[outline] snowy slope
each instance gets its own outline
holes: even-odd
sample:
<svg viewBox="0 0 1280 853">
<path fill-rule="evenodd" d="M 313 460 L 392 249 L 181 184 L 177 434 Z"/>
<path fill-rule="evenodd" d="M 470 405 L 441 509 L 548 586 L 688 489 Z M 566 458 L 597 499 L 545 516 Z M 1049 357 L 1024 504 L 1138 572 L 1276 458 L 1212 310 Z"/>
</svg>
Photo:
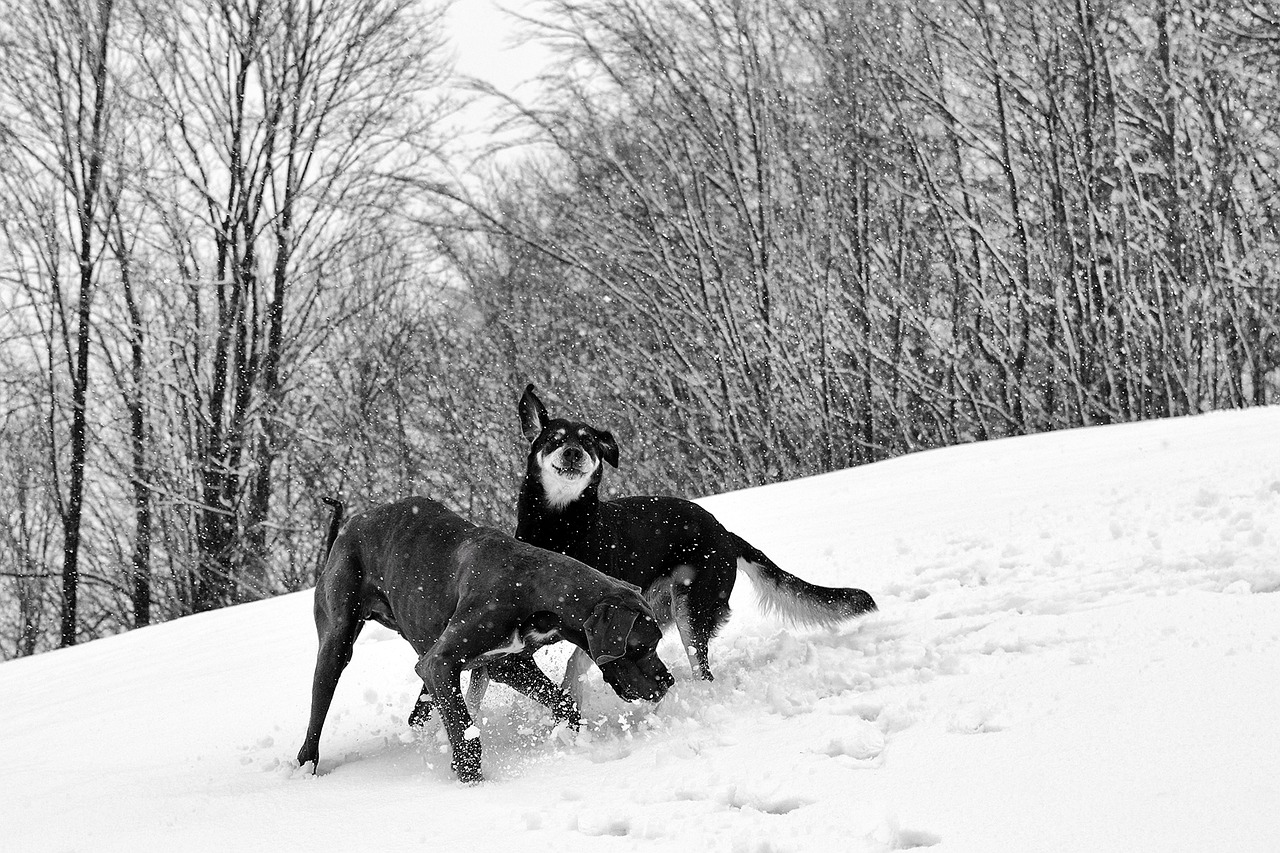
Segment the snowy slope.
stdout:
<svg viewBox="0 0 1280 853">
<path fill-rule="evenodd" d="M 451 850 L 853 851 L 919 847 L 935 851 L 1272 851 L 1280 849 L 1280 594 L 1280 483 L 1280 407 L 1007 440 L 919 454 L 846 472 L 710 498 L 703 503 L 783 566 L 813 581 L 861 586 L 876 596 L 883 610 L 837 632 L 793 631 L 759 617 L 745 579 L 734 594 L 735 617 L 711 648 L 714 684 L 693 683 L 673 637 L 660 649 L 680 681 L 658 706 L 625 706 L 596 681 L 583 711 L 594 723 L 572 742 L 551 737 L 548 715 L 500 686 L 491 687 L 481 726 L 488 783 L 468 788 L 453 781 L 437 718 L 419 735 L 403 724 L 417 691 L 409 645 L 377 625 L 367 626 L 337 694 L 321 747 L 321 776 L 297 775 L 292 762 L 304 732 L 315 643 L 309 593 L 228 609 L 0 666 L 0 848 L 7 850 Z M 568 649 L 544 651 L 554 676 Z"/>
</svg>

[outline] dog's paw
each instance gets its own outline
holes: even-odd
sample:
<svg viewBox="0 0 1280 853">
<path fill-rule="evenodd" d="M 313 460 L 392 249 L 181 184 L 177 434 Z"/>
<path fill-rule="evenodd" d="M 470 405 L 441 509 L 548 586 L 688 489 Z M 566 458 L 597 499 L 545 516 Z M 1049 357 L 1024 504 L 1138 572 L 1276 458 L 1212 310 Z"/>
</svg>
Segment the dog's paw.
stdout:
<svg viewBox="0 0 1280 853">
<path fill-rule="evenodd" d="M 413 728 L 422 728 L 428 721 L 432 707 L 431 703 L 424 703 L 420 702 L 414 708 L 408 717 L 408 725 Z"/>
<path fill-rule="evenodd" d="M 566 725 L 576 733 L 580 728 L 582 721 L 578 706 L 570 697 L 566 696 L 553 707 L 553 719 L 556 726 Z"/>
<path fill-rule="evenodd" d="M 296 761 L 299 769 L 305 768 L 310 764 L 311 771 L 315 772 L 318 765 L 318 752 L 304 747 L 297 755 Z"/>
<path fill-rule="evenodd" d="M 451 765 L 460 782 L 469 785 L 473 785 L 484 781 L 481 771 L 481 757 L 482 753 L 478 737 L 474 737 L 466 740 L 455 749 Z"/>
<path fill-rule="evenodd" d="M 482 783 L 484 779 L 479 766 L 472 767 L 468 766 L 460 766 L 455 764 L 453 768 L 460 782 L 465 785 L 472 786 Z"/>
<path fill-rule="evenodd" d="M 297 779 L 319 779 L 318 761 L 313 762 L 309 761 L 298 767 L 290 774 L 290 778 Z"/>
<path fill-rule="evenodd" d="M 549 741 L 554 741 L 566 747 L 572 745 L 576 740 L 581 728 L 581 720 L 578 716 L 575 723 L 568 720 L 562 720 L 556 723 L 547 736 Z"/>
</svg>

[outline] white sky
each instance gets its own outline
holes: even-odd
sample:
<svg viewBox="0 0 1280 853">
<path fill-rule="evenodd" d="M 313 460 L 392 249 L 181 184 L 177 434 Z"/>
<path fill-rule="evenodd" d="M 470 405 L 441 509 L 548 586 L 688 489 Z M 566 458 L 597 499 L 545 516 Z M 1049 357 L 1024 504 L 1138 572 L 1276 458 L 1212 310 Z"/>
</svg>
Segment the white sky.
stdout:
<svg viewBox="0 0 1280 853">
<path fill-rule="evenodd" d="M 533 11 L 528 0 L 455 0 L 447 16 L 454 47 L 458 55 L 458 69 L 461 74 L 484 79 L 500 89 L 509 92 L 518 91 L 521 85 L 537 74 L 546 60 L 546 51 L 537 44 L 530 44 L 524 33 L 525 25 L 509 13 L 511 9 Z"/>
<path fill-rule="evenodd" d="M 549 61 L 549 52 L 529 37 L 529 26 L 510 13 L 513 9 L 529 14 L 535 13 L 537 4 L 531 0 L 455 0 L 446 16 L 449 46 L 456 56 L 456 71 L 460 81 L 472 78 L 488 83 L 504 94 L 527 102 L 534 99 L 537 90 L 531 84 Z M 510 148 L 496 155 L 490 154 L 496 141 L 514 141 L 511 135 L 499 136 L 494 132 L 504 106 L 497 98 L 481 97 L 472 101 L 454 115 L 451 169 L 460 177 L 469 172 L 473 178 L 488 167 L 508 165 L 517 160 L 526 149 L 520 147 Z M 473 97 L 464 87 L 463 98 Z"/>
</svg>

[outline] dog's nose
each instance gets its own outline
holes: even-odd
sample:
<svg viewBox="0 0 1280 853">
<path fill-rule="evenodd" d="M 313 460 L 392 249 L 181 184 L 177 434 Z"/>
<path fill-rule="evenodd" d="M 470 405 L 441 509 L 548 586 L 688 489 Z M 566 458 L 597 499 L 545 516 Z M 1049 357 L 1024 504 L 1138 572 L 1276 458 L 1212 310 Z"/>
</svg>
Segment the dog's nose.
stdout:
<svg viewBox="0 0 1280 853">
<path fill-rule="evenodd" d="M 584 452 L 579 448 L 575 446 L 566 446 L 562 454 L 562 459 L 566 464 L 575 466 L 579 464 L 585 456 Z"/>
</svg>

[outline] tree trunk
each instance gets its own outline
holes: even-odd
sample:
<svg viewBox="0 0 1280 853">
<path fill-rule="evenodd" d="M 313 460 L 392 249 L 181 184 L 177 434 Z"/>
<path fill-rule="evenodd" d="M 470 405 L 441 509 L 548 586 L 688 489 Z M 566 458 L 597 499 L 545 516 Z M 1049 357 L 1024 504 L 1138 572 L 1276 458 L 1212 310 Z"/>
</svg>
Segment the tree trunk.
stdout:
<svg viewBox="0 0 1280 853">
<path fill-rule="evenodd" d="M 77 610 L 85 470 L 87 455 L 87 395 L 89 376 L 89 345 L 92 332 L 91 309 L 97 258 L 93 238 L 102 174 L 107 88 L 107 47 L 113 0 L 99 0 L 99 41 L 91 58 L 94 96 L 87 174 L 77 205 L 79 236 L 78 256 L 79 286 L 76 315 L 76 349 L 74 366 L 69 366 L 72 394 L 72 424 L 70 438 L 70 465 L 67 502 L 63 520 L 64 532 L 60 644 L 65 647 L 75 644 L 77 637 Z"/>
</svg>

